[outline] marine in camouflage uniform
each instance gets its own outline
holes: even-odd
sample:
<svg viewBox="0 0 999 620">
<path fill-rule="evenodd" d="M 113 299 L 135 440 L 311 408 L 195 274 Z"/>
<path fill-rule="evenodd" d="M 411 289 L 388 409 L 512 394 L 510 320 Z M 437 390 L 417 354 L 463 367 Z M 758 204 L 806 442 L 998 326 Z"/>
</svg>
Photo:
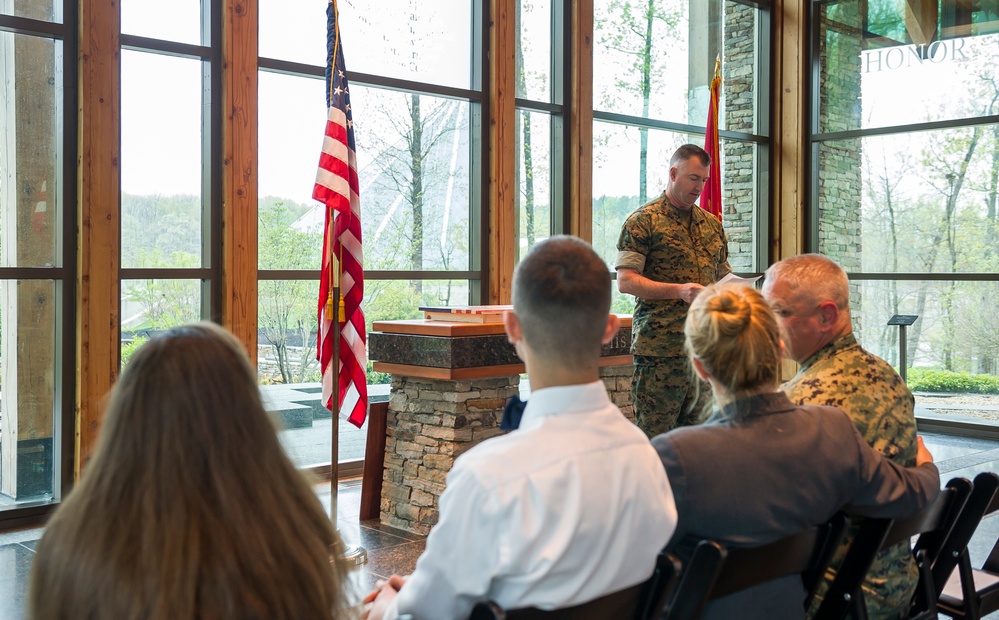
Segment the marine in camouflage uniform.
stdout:
<svg viewBox="0 0 999 620">
<path fill-rule="evenodd" d="M 635 372 L 632 392 L 638 426 L 651 437 L 677 427 L 699 422 L 701 413 L 712 397 L 707 383 L 696 381 L 684 350 L 684 322 L 689 304 L 681 299 L 646 299 L 636 297 L 632 331 Z M 732 271 L 728 261 L 728 244 L 721 222 L 694 204 L 688 213 L 674 206 L 665 193 L 641 207 L 629 216 L 624 225 L 617 246 L 619 253 L 615 267 L 632 269 L 653 281 L 679 284 L 692 283 L 708 286 Z"/>
<path fill-rule="evenodd" d="M 899 376 L 888 363 L 860 347 L 853 334 L 849 333 L 828 344 L 803 362 L 798 373 L 781 388 L 795 404 L 836 406 L 846 412 L 866 441 L 876 450 L 901 466 L 914 467 L 917 448 L 913 395 Z M 869 617 L 887 619 L 904 617 L 917 585 L 918 571 L 913 560 L 909 542 L 905 541 L 882 551 L 875 559 L 863 584 L 864 595 Z M 856 533 L 858 522 L 852 522 L 848 531 L 848 538 L 837 553 L 824 585 L 819 592 L 820 599 L 845 554 L 846 548 Z M 811 609 L 809 616 L 816 610 L 817 605 Z"/>
</svg>

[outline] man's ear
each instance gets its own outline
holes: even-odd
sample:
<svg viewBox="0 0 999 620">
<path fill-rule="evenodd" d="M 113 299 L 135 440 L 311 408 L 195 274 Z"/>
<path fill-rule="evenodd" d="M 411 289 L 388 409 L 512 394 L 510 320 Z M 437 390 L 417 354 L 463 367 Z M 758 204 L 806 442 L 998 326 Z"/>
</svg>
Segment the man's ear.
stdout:
<svg viewBox="0 0 999 620">
<path fill-rule="evenodd" d="M 508 338 L 508 343 L 515 345 L 519 341 L 523 339 L 522 330 L 517 315 L 512 311 L 505 311 L 503 321 Z"/>
<path fill-rule="evenodd" d="M 833 301 L 830 300 L 820 303 L 819 308 L 819 312 L 823 327 L 833 327 L 838 323 L 839 317 L 839 309 Z"/>
<path fill-rule="evenodd" d="M 675 181 L 677 177 L 678 172 L 678 168 L 676 166 L 672 166 L 669 170 L 669 177 L 671 181 Z"/>
<path fill-rule="evenodd" d="M 620 320 L 616 315 L 610 314 L 602 337 L 601 344 L 606 345 L 615 337 L 620 328 Z"/>
</svg>

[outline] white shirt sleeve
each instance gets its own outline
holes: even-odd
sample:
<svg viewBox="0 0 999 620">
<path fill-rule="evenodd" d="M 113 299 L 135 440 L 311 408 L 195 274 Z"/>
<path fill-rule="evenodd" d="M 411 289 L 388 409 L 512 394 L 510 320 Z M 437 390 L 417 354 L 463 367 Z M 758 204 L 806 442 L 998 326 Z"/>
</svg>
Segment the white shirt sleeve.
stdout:
<svg viewBox="0 0 999 620">
<path fill-rule="evenodd" d="M 493 575 L 497 574 L 500 559 L 495 539 L 497 518 L 488 510 L 489 494 L 485 493 L 474 474 L 460 467 L 460 460 L 448 475 L 445 490 L 439 501 L 440 518 L 427 539 L 425 550 L 419 559 L 414 572 L 407 580 L 395 600 L 398 614 L 411 614 L 415 620 L 457 620 L 467 618 L 476 602 L 487 599 Z"/>
</svg>

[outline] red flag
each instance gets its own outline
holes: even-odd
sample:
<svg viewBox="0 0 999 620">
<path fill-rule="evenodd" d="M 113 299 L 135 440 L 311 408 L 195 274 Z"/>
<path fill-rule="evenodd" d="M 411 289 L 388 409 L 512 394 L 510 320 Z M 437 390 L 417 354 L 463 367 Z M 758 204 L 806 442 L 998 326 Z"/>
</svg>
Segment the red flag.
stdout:
<svg viewBox="0 0 999 620">
<path fill-rule="evenodd" d="M 361 306 L 363 298 L 362 240 L 353 125 L 348 86 L 338 26 L 335 0 L 330 0 L 327 8 L 328 24 L 328 52 L 326 74 L 328 117 L 313 197 L 326 205 L 321 277 L 318 304 L 319 334 L 317 353 L 322 372 L 323 403 L 329 410 L 337 412 L 358 428 L 363 424 L 367 410 L 365 322 Z M 340 338 L 338 364 L 333 364 L 334 340 Z M 333 405 L 334 379 L 337 383 L 339 398 L 335 410 Z M 335 288 L 339 289 L 339 299 L 332 299 Z"/>
<path fill-rule="evenodd" d="M 720 57 L 716 61 L 714 76 L 710 88 L 710 102 L 707 121 L 704 149 L 711 158 L 709 177 L 701 195 L 700 207 L 721 221 L 722 213 L 721 168 L 720 163 L 721 157 L 718 122 L 721 79 L 720 68 Z"/>
</svg>

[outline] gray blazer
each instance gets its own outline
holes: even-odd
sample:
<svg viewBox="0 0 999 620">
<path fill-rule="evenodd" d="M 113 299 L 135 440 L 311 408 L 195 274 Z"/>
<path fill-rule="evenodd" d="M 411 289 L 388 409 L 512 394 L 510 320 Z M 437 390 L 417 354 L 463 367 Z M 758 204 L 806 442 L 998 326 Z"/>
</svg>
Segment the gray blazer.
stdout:
<svg viewBox="0 0 999 620">
<path fill-rule="evenodd" d="M 939 473 L 934 464 L 906 469 L 884 458 L 865 442 L 846 415 L 835 407 L 794 405 L 783 393 L 769 393 L 735 401 L 700 426 L 679 428 L 651 440 L 665 466 L 678 510 L 678 526 L 668 546 L 682 557 L 690 551 L 679 544 L 687 536 L 714 539 L 728 546 L 752 546 L 763 544 L 827 521 L 839 510 L 862 516 L 894 518 L 910 515 L 928 505 L 939 493 Z M 805 593 L 800 578 L 795 575 L 719 599 L 708 606 L 703 618 L 803 618 Z"/>
</svg>

